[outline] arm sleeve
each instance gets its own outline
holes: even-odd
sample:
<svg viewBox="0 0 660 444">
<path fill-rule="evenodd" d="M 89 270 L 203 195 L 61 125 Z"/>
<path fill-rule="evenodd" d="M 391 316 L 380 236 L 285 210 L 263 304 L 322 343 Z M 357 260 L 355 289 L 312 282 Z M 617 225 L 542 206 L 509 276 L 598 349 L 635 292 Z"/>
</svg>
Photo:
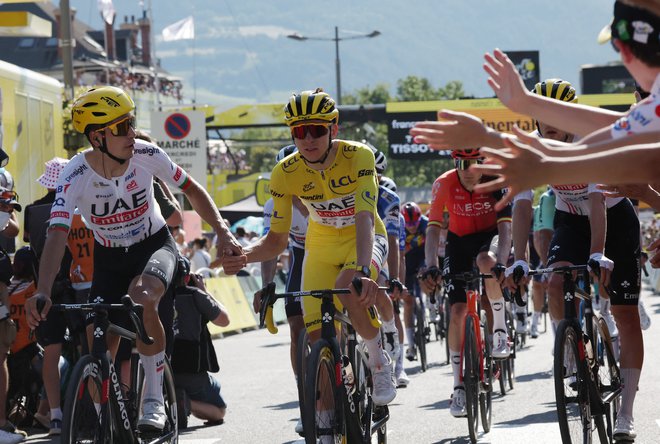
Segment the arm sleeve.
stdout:
<svg viewBox="0 0 660 444">
<path fill-rule="evenodd" d="M 394 194 L 390 194 L 392 195 L 387 195 L 388 203 L 383 216 L 383 221 L 386 227 L 386 231 L 388 235 L 399 236 L 399 228 L 400 200 L 398 196 Z"/>
<path fill-rule="evenodd" d="M 273 211 L 271 215 L 270 226 L 270 230 L 276 233 L 288 233 L 290 229 L 292 216 L 292 197 L 286 185 L 286 175 L 279 162 L 272 171 L 269 187 L 273 202 Z"/>
<path fill-rule="evenodd" d="M 514 196 L 513 201 L 514 205 L 518 200 L 526 200 L 533 201 L 533 190 L 525 190 L 527 191 L 522 191 Z"/>
<path fill-rule="evenodd" d="M 357 149 L 355 157 L 355 168 L 357 171 L 357 184 L 356 193 L 355 214 L 365 210 L 375 215 L 378 196 L 378 186 L 375 177 L 375 163 L 374 156 L 371 150 L 365 146 Z"/>
<path fill-rule="evenodd" d="M 51 208 L 49 229 L 58 229 L 68 232 L 71 224 L 77 201 L 81 192 L 81 188 L 85 188 L 84 183 L 80 183 L 84 170 L 88 168 L 86 165 L 71 161 L 67 165 L 60 175 L 56 189 L 56 196 Z"/>
<path fill-rule="evenodd" d="M 152 144 L 147 144 L 134 148 L 134 154 L 142 156 L 149 156 L 141 162 L 155 176 L 171 185 L 184 191 L 189 187 L 191 183 L 188 175 L 185 170 L 173 162 L 164 150 L 157 146 Z"/>
<path fill-rule="evenodd" d="M 448 201 L 448 188 L 445 184 L 444 176 L 440 176 L 434 182 L 432 190 L 432 198 L 431 209 L 429 215 L 429 225 L 438 225 L 442 223 L 444 210 Z"/>
</svg>

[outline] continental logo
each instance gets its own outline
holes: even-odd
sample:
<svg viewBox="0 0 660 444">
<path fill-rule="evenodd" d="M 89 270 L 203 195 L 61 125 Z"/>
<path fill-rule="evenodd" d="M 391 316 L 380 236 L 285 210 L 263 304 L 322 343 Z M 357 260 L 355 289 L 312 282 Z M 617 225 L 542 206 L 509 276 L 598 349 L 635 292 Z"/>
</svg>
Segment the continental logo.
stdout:
<svg viewBox="0 0 660 444">
<path fill-rule="evenodd" d="M 81 175 L 89 168 L 85 165 L 80 165 L 70 174 L 66 177 L 65 178 L 65 182 L 69 182 L 74 178 L 77 176 Z"/>
<path fill-rule="evenodd" d="M 358 171 L 358 177 L 371 176 L 373 176 L 375 171 L 370 169 L 363 169 Z"/>
<path fill-rule="evenodd" d="M 511 133 L 514 126 L 518 126 L 522 131 L 527 132 L 532 132 L 535 128 L 533 120 L 499 121 L 493 121 L 483 120 L 483 123 L 487 126 L 499 132 L 504 132 Z"/>
<path fill-rule="evenodd" d="M 301 195 L 300 198 L 304 200 L 313 201 L 321 200 L 325 197 L 324 196 L 323 194 L 315 194 L 313 195 Z"/>
<path fill-rule="evenodd" d="M 303 185 L 303 192 L 307 192 L 315 188 L 315 186 L 313 182 L 309 182 Z"/>
<path fill-rule="evenodd" d="M 120 107 L 120 104 L 118 102 L 111 98 L 106 96 L 102 96 L 100 99 L 108 105 L 112 107 L 116 108 Z"/>
<path fill-rule="evenodd" d="M 295 155 L 289 158 L 286 158 L 282 161 L 280 163 L 282 170 L 286 173 L 290 173 L 296 171 L 300 165 L 301 160 L 300 156 L 295 156 Z"/>
</svg>

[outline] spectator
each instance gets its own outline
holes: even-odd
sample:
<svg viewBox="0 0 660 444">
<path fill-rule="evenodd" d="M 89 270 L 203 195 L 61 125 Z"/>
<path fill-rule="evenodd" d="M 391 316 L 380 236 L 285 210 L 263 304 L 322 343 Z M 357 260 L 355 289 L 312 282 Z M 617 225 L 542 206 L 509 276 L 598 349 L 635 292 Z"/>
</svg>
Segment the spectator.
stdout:
<svg viewBox="0 0 660 444">
<path fill-rule="evenodd" d="M 250 245 L 250 240 L 246 231 L 244 228 L 240 226 L 236 228 L 236 238 L 241 245 L 245 247 Z"/>
<path fill-rule="evenodd" d="M 190 260 L 192 273 L 195 273 L 202 269 L 204 277 L 210 277 L 210 272 L 204 269 L 210 268 L 211 262 L 211 257 L 207 249 L 208 240 L 204 237 L 200 237 L 193 240 L 191 248 L 192 250 Z"/>
<path fill-rule="evenodd" d="M 172 364 L 177 392 L 178 405 L 181 409 L 178 417 L 180 430 L 187 427 L 187 416 L 191 413 L 196 417 L 207 421 L 204 425 L 218 425 L 223 423 L 226 409 L 226 404 L 221 395 L 220 383 L 209 372 L 215 373 L 219 371 L 219 366 L 207 324 L 209 322 L 222 327 L 229 325 L 230 320 L 226 309 L 207 292 L 201 274 L 190 274 L 190 262 L 185 258 L 180 256 L 176 284 L 175 299 L 176 315 L 174 323 L 175 337 Z"/>
<path fill-rule="evenodd" d="M 0 248 L 4 248 L 7 252 L 12 253 L 15 251 L 15 237 L 18 235 L 19 227 L 14 210 L 21 211 L 21 207 L 17 201 L 18 197 L 14 190 L 14 182 L 10 173 L 3 168 L 0 168 Z"/>
</svg>

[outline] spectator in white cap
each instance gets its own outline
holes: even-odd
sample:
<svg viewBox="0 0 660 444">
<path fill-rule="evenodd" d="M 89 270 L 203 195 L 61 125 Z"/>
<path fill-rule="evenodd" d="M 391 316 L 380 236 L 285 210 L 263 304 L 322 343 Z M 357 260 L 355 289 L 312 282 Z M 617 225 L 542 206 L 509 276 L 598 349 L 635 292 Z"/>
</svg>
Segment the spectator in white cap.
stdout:
<svg viewBox="0 0 660 444">
<path fill-rule="evenodd" d="M 67 164 L 69 159 L 55 157 L 45 163 L 45 171 L 36 181 L 48 190 L 47 194 L 26 207 L 24 218 L 24 231 L 23 238 L 24 242 L 29 242 L 35 253 L 40 257 L 45 240 L 47 225 L 51 207 L 55 200 L 57 180 Z"/>
<path fill-rule="evenodd" d="M 21 206 L 18 202 L 18 196 L 14 189 L 14 182 L 10 173 L 3 168 L 0 168 L 0 232 L 3 237 L 10 238 L 13 244 L 13 238 L 18 235 L 19 227 L 14 210 L 21 212 Z M 2 243 L 3 247 L 7 247 Z"/>
</svg>

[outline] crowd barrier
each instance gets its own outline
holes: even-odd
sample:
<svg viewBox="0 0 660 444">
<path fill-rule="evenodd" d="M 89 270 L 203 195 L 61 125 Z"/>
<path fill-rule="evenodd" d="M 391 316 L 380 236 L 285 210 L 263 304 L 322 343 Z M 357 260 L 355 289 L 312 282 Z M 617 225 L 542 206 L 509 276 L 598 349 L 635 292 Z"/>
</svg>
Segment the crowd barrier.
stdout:
<svg viewBox="0 0 660 444">
<path fill-rule="evenodd" d="M 261 281 L 250 275 L 243 276 L 222 276 L 206 278 L 205 285 L 208 292 L 227 309 L 230 319 L 230 324 L 225 327 L 220 327 L 211 323 L 207 324 L 212 337 L 216 338 L 228 333 L 258 328 L 258 315 L 254 313 L 252 306 L 254 294 L 261 286 Z M 273 312 L 275 323 L 281 323 L 286 322 L 286 316 L 283 301 L 279 300 L 275 303 Z M 277 291 L 284 291 L 284 286 L 280 279 L 276 278 Z"/>
</svg>

